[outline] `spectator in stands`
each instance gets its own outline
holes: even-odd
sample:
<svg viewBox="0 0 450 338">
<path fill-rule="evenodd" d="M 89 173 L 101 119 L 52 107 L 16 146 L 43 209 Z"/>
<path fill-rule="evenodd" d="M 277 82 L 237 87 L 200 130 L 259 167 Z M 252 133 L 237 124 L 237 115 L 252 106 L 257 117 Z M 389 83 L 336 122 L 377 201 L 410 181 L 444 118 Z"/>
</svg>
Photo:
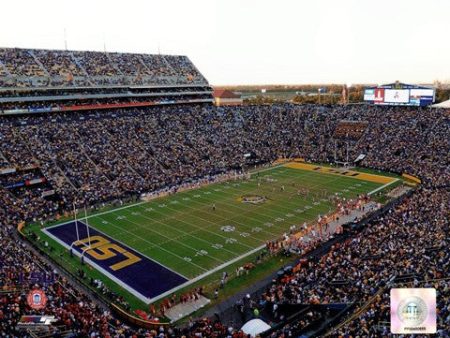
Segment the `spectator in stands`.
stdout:
<svg viewBox="0 0 450 338">
<path fill-rule="evenodd" d="M 37 257 L 25 246 L 16 242 L 8 229 L 22 221 L 44 220 L 70 210 L 72 202 L 92 206 L 184 184 L 254 164 L 244 159 L 243 154 L 252 152 L 260 163 L 268 163 L 280 157 L 301 157 L 314 161 L 346 160 L 347 149 L 352 160 L 361 153 L 365 153 L 364 165 L 377 169 L 411 173 L 420 177 L 424 184 L 413 195 L 388 213 L 375 220 L 362 232 L 344 243 L 335 246 L 318 261 L 308 261 L 304 267 L 269 285 L 261 299 L 247 301 L 250 307 L 259 306 L 275 318 L 281 318 L 279 304 L 322 304 L 357 301 L 361 304 L 372 301 L 373 306 L 352 323 L 338 330 L 337 334 L 376 335 L 384 333 L 372 329 L 374 323 L 386 320 L 387 312 L 384 294 L 377 298 L 376 293 L 400 276 L 415 275 L 419 284 L 436 286 L 446 300 L 448 296 L 448 283 L 441 280 L 449 274 L 450 255 L 447 234 L 449 230 L 449 177 L 450 131 L 449 114 L 442 111 L 411 108 L 298 106 L 284 105 L 216 108 L 204 105 L 156 107 L 125 110 L 95 111 L 19 117 L 0 117 L 0 161 L 2 168 L 14 168 L 18 171 L 0 179 L 0 217 L 1 229 L 0 246 L 3 262 L 11 273 L 1 279 L 2 287 L 11 291 L 1 301 L 0 333 L 14 335 L 19 314 L 34 312 L 26 307 L 23 291 L 31 288 L 35 283 L 19 283 L 15 275 L 37 271 L 48 273 L 54 270 Z M 55 282 L 41 286 L 49 294 L 49 306 L 45 312 L 57 316 L 59 323 L 80 335 L 103 336 L 143 334 L 128 327 L 106 312 L 61 276 L 57 276 Z M 242 334 L 219 323 L 207 319 L 194 322 L 190 329 L 146 333 L 151 336 L 199 335 L 224 337 Z M 127 72 L 126 66 L 110 62 L 110 57 L 103 54 L 73 56 L 94 78 Z M 0 51 L 0 60 L 17 73 L 39 75 L 28 52 L 15 53 Z M 42 195 L 42 186 L 16 189 L 7 186 L 6 181 L 19 182 L 30 177 L 30 172 L 42 175 L 58 197 L 50 199 Z M 448 305 L 439 301 L 440 330 L 447 330 Z M 348 139 L 335 131 L 341 120 L 362 121 L 343 127 L 353 136 Z M 185 63 L 171 60 L 172 69 L 182 68 Z M 115 296 L 101 285 L 102 293 Z M 87 67 L 86 60 L 95 60 L 95 64 Z M 313 313 L 308 324 L 319 317 Z M 302 324 L 294 330 L 301 330 L 308 325 Z M 286 327 L 282 331 L 290 332 L 293 327 Z M 133 57 L 134 62 L 146 61 Z"/>
</svg>

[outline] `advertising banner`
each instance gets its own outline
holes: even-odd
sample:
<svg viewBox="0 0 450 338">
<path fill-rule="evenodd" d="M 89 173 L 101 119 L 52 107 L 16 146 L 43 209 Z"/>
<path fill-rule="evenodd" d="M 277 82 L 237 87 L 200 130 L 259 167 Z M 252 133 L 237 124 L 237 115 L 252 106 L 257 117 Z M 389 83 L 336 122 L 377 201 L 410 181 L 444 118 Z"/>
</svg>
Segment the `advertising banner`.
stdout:
<svg viewBox="0 0 450 338">
<path fill-rule="evenodd" d="M 407 89 L 386 89 L 384 95 L 384 102 L 389 103 L 409 103 L 409 90 Z"/>
<path fill-rule="evenodd" d="M 384 89 L 382 88 L 376 88 L 375 91 L 375 95 L 374 102 L 377 104 L 383 103 L 384 101 Z"/>
<path fill-rule="evenodd" d="M 375 89 L 366 89 L 364 93 L 364 100 L 367 101 L 374 101 L 375 99 Z"/>
</svg>

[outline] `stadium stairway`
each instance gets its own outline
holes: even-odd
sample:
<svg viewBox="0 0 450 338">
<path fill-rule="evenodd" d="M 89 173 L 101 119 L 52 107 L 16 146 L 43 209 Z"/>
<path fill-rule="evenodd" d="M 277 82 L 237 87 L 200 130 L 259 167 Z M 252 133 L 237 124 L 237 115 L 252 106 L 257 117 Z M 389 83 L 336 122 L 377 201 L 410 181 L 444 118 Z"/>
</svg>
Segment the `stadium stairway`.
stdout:
<svg viewBox="0 0 450 338">
<path fill-rule="evenodd" d="M 0 74 L 3 73 L 9 76 L 12 76 L 8 69 L 2 62 L 1 60 L 0 62 Z"/>
<path fill-rule="evenodd" d="M 9 162 L 0 150 L 0 165 L 7 165 L 11 166 Z"/>
<path fill-rule="evenodd" d="M 102 171 L 101 169 L 93 159 L 88 155 L 88 151 L 86 151 L 85 147 L 88 147 L 80 143 L 78 143 L 79 149 L 82 154 L 83 155 L 88 159 L 99 174 L 100 172 L 102 176 L 106 177 L 106 178 L 109 182 L 113 182 L 112 181 L 111 177 Z M 80 136 L 77 132 L 77 136 L 80 140 L 81 138 Z"/>
<path fill-rule="evenodd" d="M 204 296 L 200 296 L 198 300 L 194 301 L 189 301 L 184 303 L 180 303 L 170 309 L 166 310 L 165 315 L 167 317 L 171 320 L 171 324 L 172 323 L 185 317 L 204 307 L 205 306 L 210 303 L 210 300 Z"/>
<path fill-rule="evenodd" d="M 94 86 L 94 84 L 92 80 L 86 70 L 78 60 L 73 54 L 71 51 L 69 54 L 75 64 L 81 69 L 84 74 L 85 78 L 85 80 L 87 80 L 91 86 Z"/>
<path fill-rule="evenodd" d="M 106 57 L 108 58 L 110 64 L 117 72 L 117 74 L 121 75 L 119 76 L 124 76 L 123 72 L 120 69 L 116 63 L 114 62 L 113 61 L 110 57 L 108 53 L 106 53 Z"/>
<path fill-rule="evenodd" d="M 31 49 L 27 52 L 32 56 L 34 60 L 39 66 L 50 80 L 51 76 L 47 69 L 45 67 L 36 56 Z"/>
</svg>

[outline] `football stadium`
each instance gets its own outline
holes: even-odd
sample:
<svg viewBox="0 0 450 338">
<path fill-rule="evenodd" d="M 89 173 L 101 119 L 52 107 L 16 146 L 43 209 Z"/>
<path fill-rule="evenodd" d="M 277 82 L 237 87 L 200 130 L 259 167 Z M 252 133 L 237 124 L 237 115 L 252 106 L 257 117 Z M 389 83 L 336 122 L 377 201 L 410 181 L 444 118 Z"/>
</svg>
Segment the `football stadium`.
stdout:
<svg viewBox="0 0 450 338">
<path fill-rule="evenodd" d="M 389 82 L 385 84 L 336 84 L 271 86 L 264 83 L 247 87 L 216 85 L 190 55 L 117 51 L 92 51 L 88 48 L 70 49 L 66 48 L 0 47 L 0 300 L 0 335 L 6 337 L 214 337 L 218 338 L 283 337 L 450 337 L 450 112 L 449 91 L 443 84 Z M 140 39 L 136 31 L 128 39 Z"/>
</svg>

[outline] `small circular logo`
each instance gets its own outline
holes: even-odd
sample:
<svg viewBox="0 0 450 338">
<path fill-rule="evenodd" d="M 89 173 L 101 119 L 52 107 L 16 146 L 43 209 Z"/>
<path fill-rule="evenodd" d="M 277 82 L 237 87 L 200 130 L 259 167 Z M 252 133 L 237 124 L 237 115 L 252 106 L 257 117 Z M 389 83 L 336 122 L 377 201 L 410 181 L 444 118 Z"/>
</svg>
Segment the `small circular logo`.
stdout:
<svg viewBox="0 0 450 338">
<path fill-rule="evenodd" d="M 46 305 L 47 301 L 47 298 L 45 294 L 42 290 L 36 289 L 31 291 L 30 291 L 27 297 L 27 302 L 30 307 L 37 310 L 43 309 Z"/>
<path fill-rule="evenodd" d="M 401 322 L 409 326 L 417 326 L 424 322 L 426 318 L 428 313 L 428 309 L 426 303 L 420 298 L 416 296 L 412 296 L 405 299 L 400 302 L 397 309 L 398 316 Z"/>
<path fill-rule="evenodd" d="M 239 198 L 239 201 L 243 203 L 256 204 L 260 204 L 265 202 L 266 201 L 266 197 L 265 196 L 253 195 L 244 195 Z"/>
<path fill-rule="evenodd" d="M 223 226 L 219 229 L 221 229 L 221 231 L 226 232 L 233 232 L 235 231 L 235 227 L 231 225 L 225 225 L 227 226 Z"/>
</svg>

